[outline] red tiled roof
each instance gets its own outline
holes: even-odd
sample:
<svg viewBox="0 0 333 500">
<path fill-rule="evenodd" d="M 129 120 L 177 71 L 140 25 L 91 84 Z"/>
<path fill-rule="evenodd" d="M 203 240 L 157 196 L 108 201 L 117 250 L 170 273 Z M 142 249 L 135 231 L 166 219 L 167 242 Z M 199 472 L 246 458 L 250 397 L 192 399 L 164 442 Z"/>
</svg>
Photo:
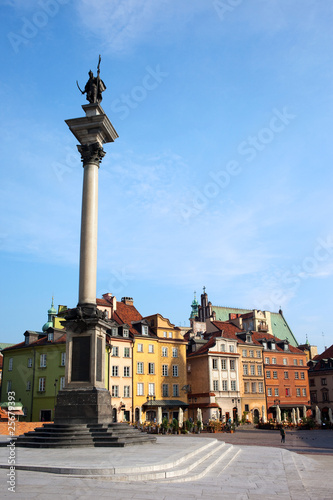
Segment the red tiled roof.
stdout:
<svg viewBox="0 0 333 500">
<path fill-rule="evenodd" d="M 102 299 L 96 298 L 96 304 L 102 306 L 111 307 L 112 304 L 108 301 L 104 299 Z"/>
<path fill-rule="evenodd" d="M 12 346 L 2 350 L 4 351 L 2 352 L 26 347 L 29 348 L 32 346 L 48 345 L 55 344 L 66 343 L 66 333 L 64 333 L 61 337 L 56 340 L 51 342 L 47 340 L 47 335 L 35 341 L 25 345 L 25 341 Z"/>
<path fill-rule="evenodd" d="M 323 353 L 317 355 L 312 359 L 319 362 L 322 358 L 323 359 L 333 358 L 333 345 L 330 346 L 330 347 L 326 349 Z"/>
</svg>

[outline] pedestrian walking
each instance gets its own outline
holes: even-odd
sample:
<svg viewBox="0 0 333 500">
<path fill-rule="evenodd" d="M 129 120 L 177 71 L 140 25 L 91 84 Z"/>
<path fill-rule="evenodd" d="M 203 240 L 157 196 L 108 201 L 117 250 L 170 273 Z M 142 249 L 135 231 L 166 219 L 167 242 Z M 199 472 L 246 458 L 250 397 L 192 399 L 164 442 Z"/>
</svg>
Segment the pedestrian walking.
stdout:
<svg viewBox="0 0 333 500">
<path fill-rule="evenodd" d="M 281 439 L 281 443 L 285 443 L 285 431 L 282 425 L 280 428 Z"/>
</svg>

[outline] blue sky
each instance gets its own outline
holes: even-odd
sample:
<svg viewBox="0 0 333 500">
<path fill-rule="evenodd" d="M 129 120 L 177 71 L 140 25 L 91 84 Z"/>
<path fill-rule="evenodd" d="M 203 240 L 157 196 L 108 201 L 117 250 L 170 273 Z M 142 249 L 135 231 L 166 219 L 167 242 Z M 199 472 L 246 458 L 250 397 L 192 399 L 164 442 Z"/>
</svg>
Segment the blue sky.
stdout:
<svg viewBox="0 0 333 500">
<path fill-rule="evenodd" d="M 304 0 L 194 0 L 190 2 L 171 0 L 97 0 L 93 3 L 87 0 L 7 0 L 0 2 L 2 49 L 1 109 L 2 163 L 0 189 L 1 315 L 0 342 L 20 342 L 26 329 L 41 330 L 53 294 L 56 304 L 76 305 L 78 296 L 78 262 L 82 169 L 75 141 L 64 120 L 81 116 L 84 100 L 76 86 L 76 79 L 83 88 L 90 68 L 95 72 L 99 53 L 102 57 L 101 76 L 107 86 L 102 105 L 120 136 L 113 144 L 105 145 L 106 154 L 100 169 L 97 297 L 109 291 L 118 297 L 131 296 L 143 316 L 159 312 L 176 324 L 187 325 L 194 290 L 199 297 L 204 285 L 214 305 L 277 311 L 281 308 L 300 344 L 307 338 L 321 350 L 333 341 L 327 318 L 332 310 L 333 257 L 332 194 L 332 33 L 333 9 L 331 2 Z"/>
</svg>

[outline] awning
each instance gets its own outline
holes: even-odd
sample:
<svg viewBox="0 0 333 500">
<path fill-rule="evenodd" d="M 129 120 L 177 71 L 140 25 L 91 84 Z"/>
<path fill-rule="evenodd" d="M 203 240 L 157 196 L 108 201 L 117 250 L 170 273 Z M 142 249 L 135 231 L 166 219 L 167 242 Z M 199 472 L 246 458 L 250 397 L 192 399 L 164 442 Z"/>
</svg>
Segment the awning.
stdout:
<svg viewBox="0 0 333 500">
<path fill-rule="evenodd" d="M 182 401 L 178 400 L 150 400 L 145 402 L 142 406 L 142 407 L 147 408 L 154 408 L 159 407 L 166 408 L 175 407 L 179 408 L 179 407 L 183 408 L 187 408 L 189 405 L 186 403 Z"/>
<path fill-rule="evenodd" d="M 7 402 L 0 403 L 0 407 L 4 409 L 7 409 L 9 406 L 16 409 L 21 409 L 23 408 L 23 404 L 20 402 L 11 402 L 5 401 Z"/>
</svg>

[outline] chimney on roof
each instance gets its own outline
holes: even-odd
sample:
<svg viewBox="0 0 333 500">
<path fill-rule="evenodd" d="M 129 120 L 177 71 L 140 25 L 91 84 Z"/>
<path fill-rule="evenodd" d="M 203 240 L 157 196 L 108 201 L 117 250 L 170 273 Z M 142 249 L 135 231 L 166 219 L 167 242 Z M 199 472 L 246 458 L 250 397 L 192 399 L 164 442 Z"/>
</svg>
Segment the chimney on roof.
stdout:
<svg viewBox="0 0 333 500">
<path fill-rule="evenodd" d="M 129 297 L 122 297 L 121 302 L 122 302 L 126 305 L 134 306 L 133 305 L 133 298 Z"/>
</svg>

